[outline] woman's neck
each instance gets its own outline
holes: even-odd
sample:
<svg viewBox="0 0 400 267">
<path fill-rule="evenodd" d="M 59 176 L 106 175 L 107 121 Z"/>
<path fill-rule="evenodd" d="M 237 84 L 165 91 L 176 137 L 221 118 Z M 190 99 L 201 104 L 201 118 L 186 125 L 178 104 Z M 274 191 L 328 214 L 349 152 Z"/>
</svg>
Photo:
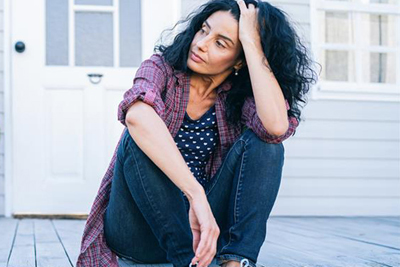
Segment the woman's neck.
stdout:
<svg viewBox="0 0 400 267">
<path fill-rule="evenodd" d="M 215 97 L 217 93 L 216 94 L 216 89 L 220 84 L 224 82 L 228 75 L 219 75 L 215 76 L 196 74 L 198 73 L 192 73 L 190 77 L 190 84 L 191 90 L 194 90 L 196 95 L 203 100 Z"/>
</svg>

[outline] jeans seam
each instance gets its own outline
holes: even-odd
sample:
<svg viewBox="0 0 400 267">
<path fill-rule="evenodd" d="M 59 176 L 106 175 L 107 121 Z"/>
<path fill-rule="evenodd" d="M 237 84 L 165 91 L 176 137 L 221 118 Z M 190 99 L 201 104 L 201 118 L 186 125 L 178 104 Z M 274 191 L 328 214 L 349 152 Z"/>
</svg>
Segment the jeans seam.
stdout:
<svg viewBox="0 0 400 267">
<path fill-rule="evenodd" d="M 127 128 L 125 134 L 125 135 L 121 141 L 119 145 L 120 146 L 122 147 L 118 147 L 117 152 L 116 158 L 119 164 L 122 166 L 123 159 L 121 159 L 118 157 L 119 153 L 118 154 L 119 149 L 121 149 L 125 151 L 126 150 L 125 146 L 129 146 L 126 144 L 127 140 L 126 139 L 130 137 L 126 136 L 126 135 L 130 135 L 129 131 L 128 130 Z"/>
<path fill-rule="evenodd" d="M 217 183 L 218 180 L 222 173 L 222 172 L 223 171 L 219 171 L 218 176 L 214 179 L 212 179 L 213 182 L 210 187 L 206 188 L 208 189 L 208 192 L 206 192 L 206 195 L 208 195 Z M 227 155 L 224 157 L 226 158 L 231 154 L 234 149 L 233 150 L 233 146 L 232 149 L 229 150 Z M 226 163 L 225 159 L 220 167 L 221 170 L 222 170 L 224 166 Z"/>
<path fill-rule="evenodd" d="M 242 168 L 244 164 L 243 163 L 245 156 L 245 152 L 243 152 L 241 162 L 240 169 L 238 177 L 238 183 L 236 191 L 235 203 L 234 206 L 234 225 L 230 227 L 228 232 L 229 234 L 229 240 L 227 244 L 222 248 L 221 247 L 221 252 L 229 245 L 230 245 L 232 237 L 231 239 L 231 236 L 232 228 L 236 225 L 237 221 L 237 199 L 238 199 L 240 183 L 242 174 Z M 245 141 L 245 149 L 247 144 Z"/>
<path fill-rule="evenodd" d="M 133 148 L 130 148 L 132 152 L 132 154 L 136 164 L 136 168 L 139 175 L 140 181 L 144 190 L 144 192 L 148 201 L 150 202 L 150 206 L 151 206 L 153 210 L 158 216 L 160 219 L 162 216 L 162 214 L 158 211 L 160 210 L 155 209 L 154 205 L 153 204 L 152 205 L 153 201 L 151 201 L 147 191 L 143 183 L 143 181 L 142 176 L 140 171 L 138 162 Z M 174 235 L 172 239 L 171 237 L 171 240 L 173 244 L 175 249 L 177 248 L 174 238 L 175 238 Z M 166 230 L 165 227 L 165 225 L 167 224 L 163 223 L 161 224 L 163 229 Z M 180 256 L 178 260 L 183 261 L 183 260 Z"/>
</svg>

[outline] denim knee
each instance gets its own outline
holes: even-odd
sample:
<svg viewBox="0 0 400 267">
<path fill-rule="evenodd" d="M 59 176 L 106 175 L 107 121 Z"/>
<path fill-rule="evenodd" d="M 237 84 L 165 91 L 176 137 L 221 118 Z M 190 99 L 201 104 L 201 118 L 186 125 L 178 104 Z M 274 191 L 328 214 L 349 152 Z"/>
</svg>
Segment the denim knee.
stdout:
<svg viewBox="0 0 400 267">
<path fill-rule="evenodd" d="M 247 130 L 243 132 L 239 139 L 240 140 L 242 140 L 245 144 L 245 149 L 248 150 L 256 150 L 263 154 L 264 154 L 277 159 L 281 159 L 284 157 L 284 153 L 285 151 L 283 143 L 270 143 L 266 142 L 261 139 L 255 134 L 253 130 L 249 129 L 247 129 Z"/>
<path fill-rule="evenodd" d="M 121 140 L 120 144 L 117 151 L 117 158 L 121 164 L 122 161 L 123 163 L 125 153 L 127 150 L 129 145 L 130 146 L 137 146 L 135 142 L 131 136 L 127 128 L 126 128 Z"/>
</svg>

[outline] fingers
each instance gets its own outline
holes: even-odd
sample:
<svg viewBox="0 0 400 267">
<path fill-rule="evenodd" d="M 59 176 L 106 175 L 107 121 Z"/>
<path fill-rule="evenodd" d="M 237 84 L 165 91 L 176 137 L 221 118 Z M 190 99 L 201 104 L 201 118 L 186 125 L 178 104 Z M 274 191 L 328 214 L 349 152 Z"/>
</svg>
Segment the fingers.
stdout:
<svg viewBox="0 0 400 267">
<path fill-rule="evenodd" d="M 198 264 L 196 267 L 207 267 L 212 261 L 216 253 L 216 249 L 218 237 L 220 233 L 219 228 L 210 208 L 206 197 L 195 200 L 191 204 L 191 208 L 189 212 L 189 221 L 194 234 L 193 236 L 194 240 L 193 244 L 195 255 L 191 261 L 192 265 Z"/>
<path fill-rule="evenodd" d="M 238 0 L 236 1 L 239 6 L 239 7 L 241 11 L 241 12 L 248 9 L 249 10 L 254 11 L 254 10 L 258 11 L 259 8 L 254 5 L 253 3 L 249 3 L 247 8 L 245 1 L 243 0 Z"/>
<path fill-rule="evenodd" d="M 247 9 L 246 5 L 244 1 L 245 0 L 238 0 L 236 1 L 239 6 L 241 12 L 246 9 Z"/>
<path fill-rule="evenodd" d="M 218 227 L 214 228 L 205 230 L 206 231 L 202 232 L 201 239 L 198 249 L 198 251 L 196 251 L 196 257 L 200 260 L 197 266 L 200 267 L 205 267 L 211 264 L 212 260 L 213 260 L 216 253 L 217 243 L 218 238 L 219 234 L 219 229 Z"/>
</svg>

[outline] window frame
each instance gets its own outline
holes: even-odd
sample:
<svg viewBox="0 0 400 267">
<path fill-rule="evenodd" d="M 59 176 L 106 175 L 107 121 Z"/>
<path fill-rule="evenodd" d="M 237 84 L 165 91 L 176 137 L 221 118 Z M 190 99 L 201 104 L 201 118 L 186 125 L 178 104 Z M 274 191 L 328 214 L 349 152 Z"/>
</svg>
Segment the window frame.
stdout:
<svg viewBox="0 0 400 267">
<path fill-rule="evenodd" d="M 355 2 L 316 0 L 310 0 L 310 7 L 311 47 L 316 61 L 322 65 L 319 53 L 321 49 L 329 49 L 349 51 L 354 53 L 355 82 L 351 82 L 325 81 L 320 76 L 317 84 L 313 87 L 312 94 L 312 99 L 332 99 L 355 100 L 366 100 L 381 101 L 400 102 L 400 33 L 397 34 L 394 47 L 369 46 L 362 46 L 362 34 L 360 30 L 361 25 L 362 13 L 396 15 L 395 27 L 400 30 L 400 5 L 392 4 L 382 4 L 378 3 L 364 4 L 364 0 L 359 0 Z M 354 28 L 354 44 L 323 44 L 319 39 L 319 30 L 318 16 L 320 11 L 333 11 L 354 12 L 350 18 L 353 19 L 349 22 Z M 362 60 L 362 53 L 367 52 L 394 52 L 396 59 L 396 84 L 362 83 L 362 67 L 357 66 Z"/>
</svg>

